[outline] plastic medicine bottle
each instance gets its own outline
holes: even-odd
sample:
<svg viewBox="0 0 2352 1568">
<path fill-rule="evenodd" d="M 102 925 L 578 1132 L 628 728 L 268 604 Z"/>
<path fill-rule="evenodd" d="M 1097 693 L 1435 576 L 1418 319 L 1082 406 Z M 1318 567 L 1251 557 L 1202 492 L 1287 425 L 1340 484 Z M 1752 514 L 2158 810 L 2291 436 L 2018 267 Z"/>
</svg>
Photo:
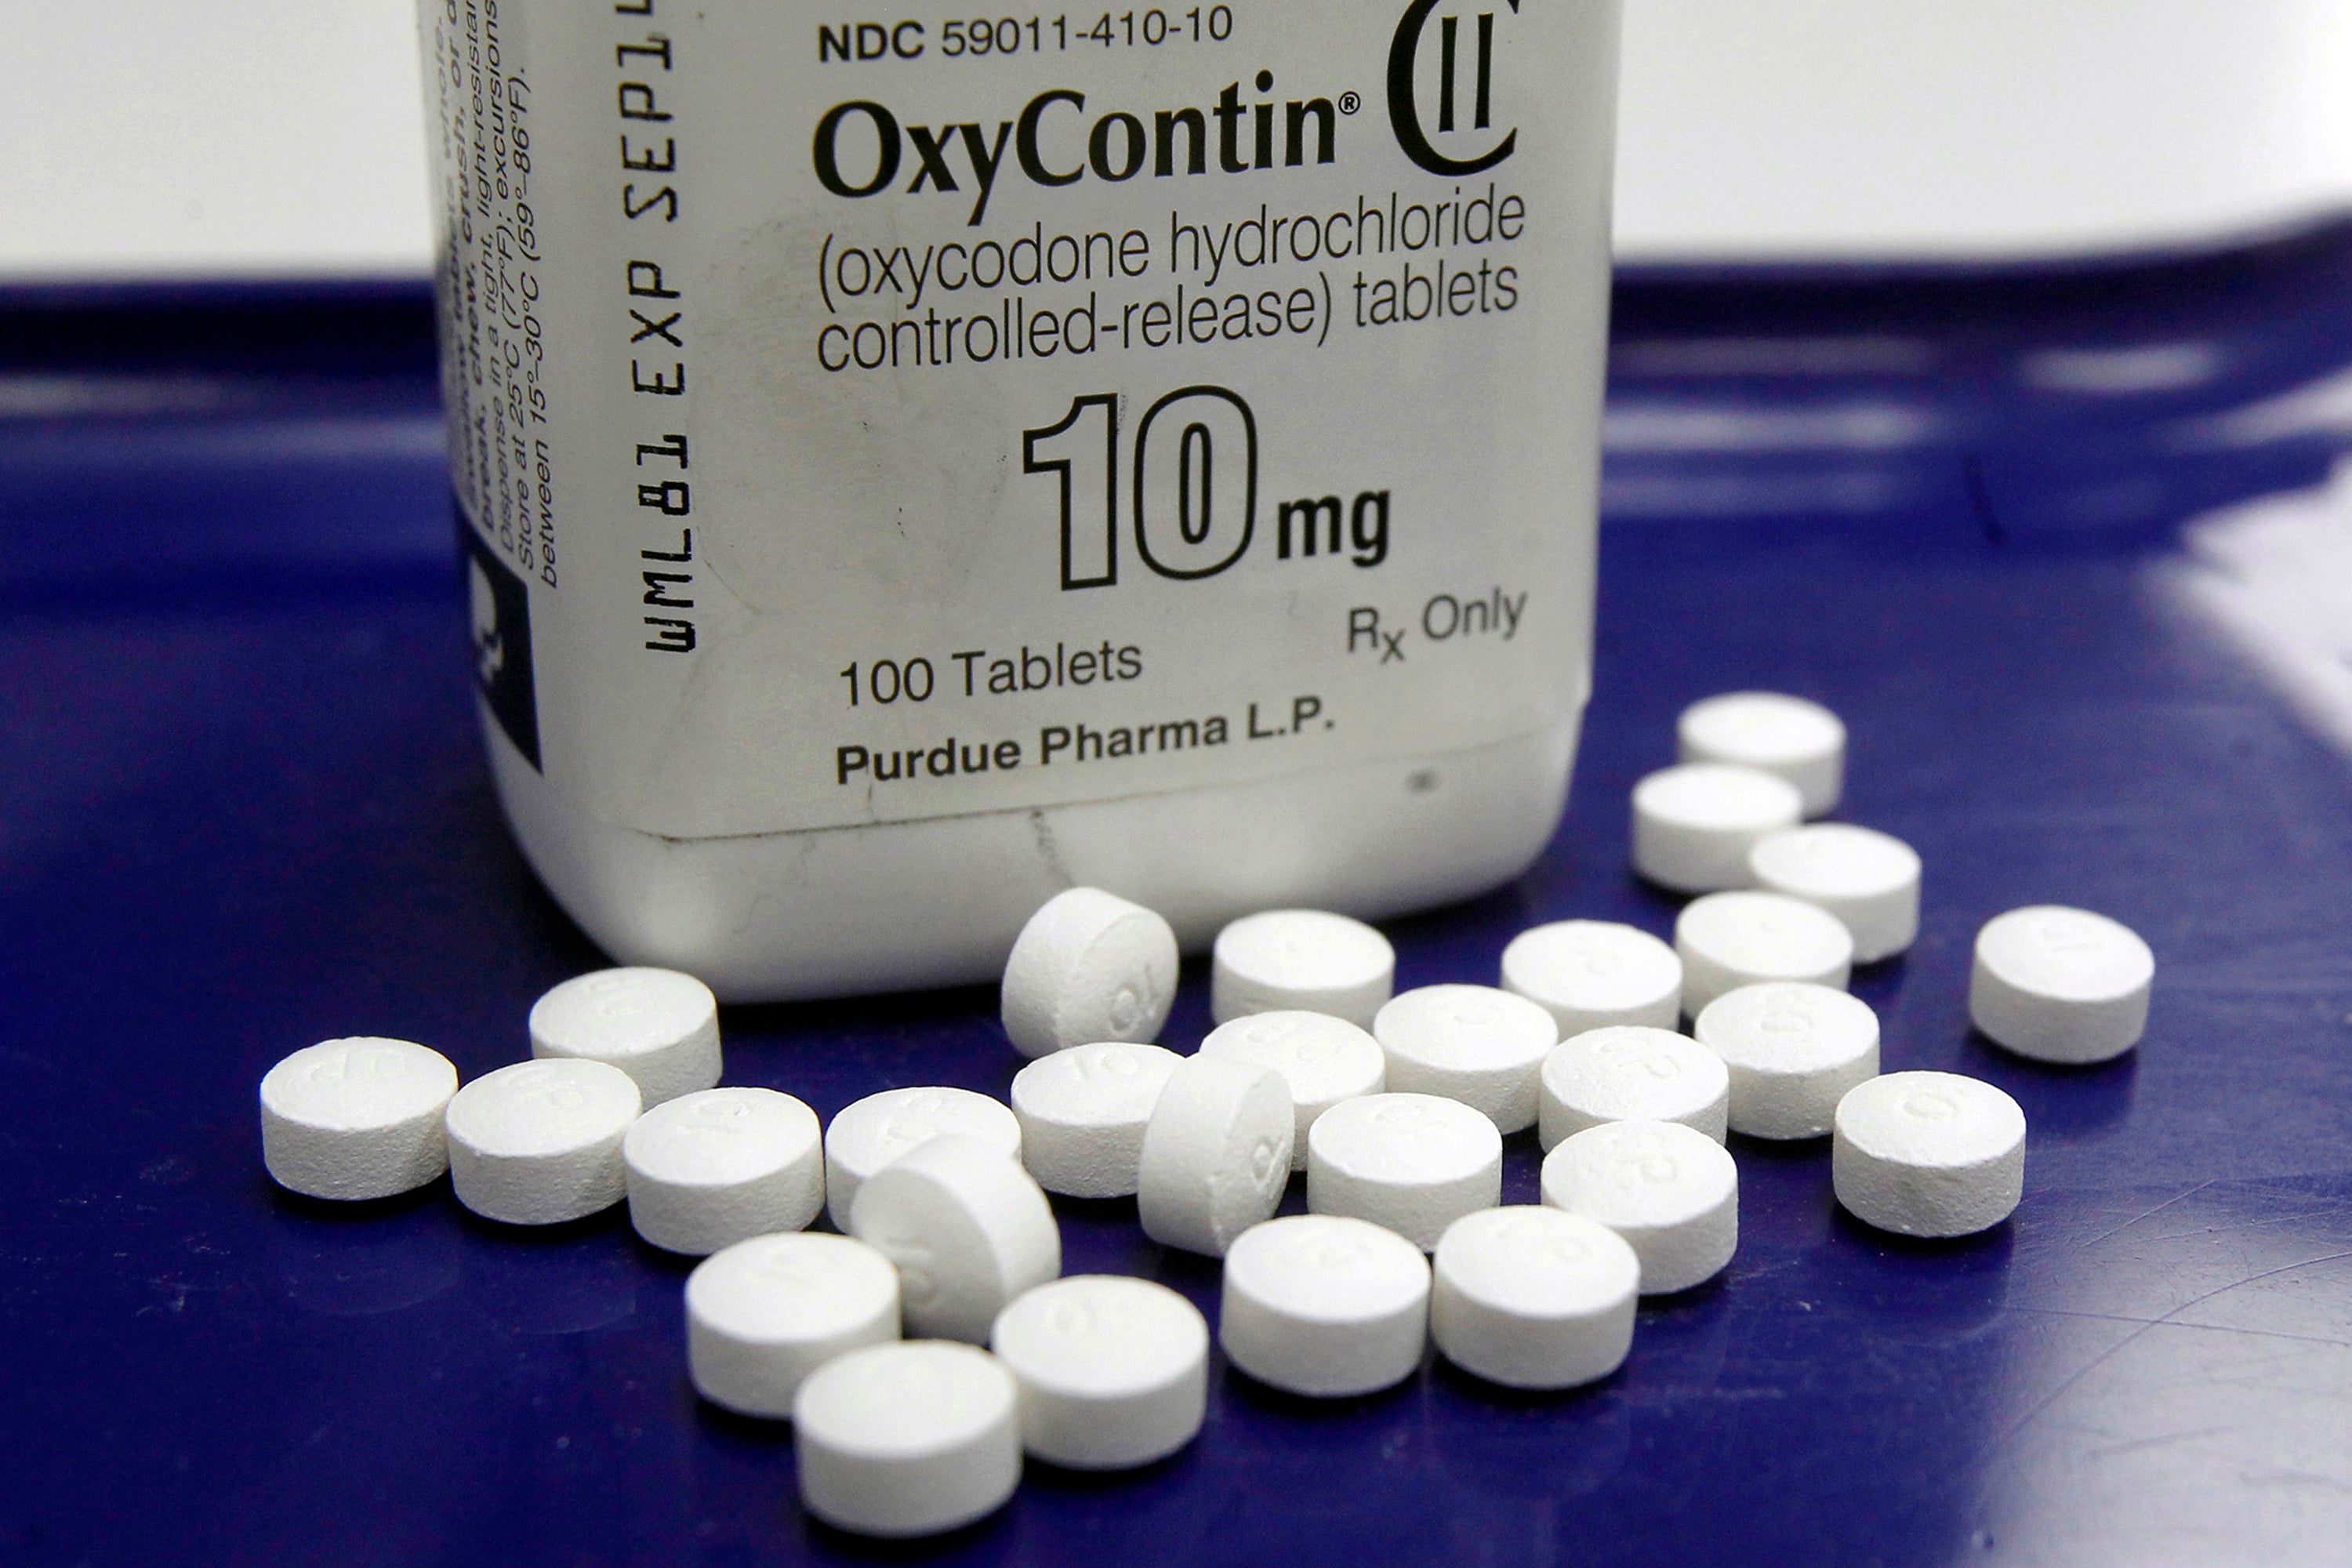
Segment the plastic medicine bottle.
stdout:
<svg viewBox="0 0 2352 1568">
<path fill-rule="evenodd" d="M 1372 917 L 1473 894 L 1517 875 L 1557 826 L 1589 687 L 1597 437 L 1606 321 L 1617 0 L 1252 0 L 1087 13 L 907 1 L 887 12 L 760 0 L 423 0 L 435 142 L 443 369 L 485 731 L 497 787 L 523 848 L 560 902 L 616 958 L 687 968 L 731 999 L 801 996 L 973 980 L 994 973 L 1027 913 L 1063 886 L 1095 883 L 1163 910 L 1192 942 L 1242 910 L 1307 903 Z"/>
</svg>

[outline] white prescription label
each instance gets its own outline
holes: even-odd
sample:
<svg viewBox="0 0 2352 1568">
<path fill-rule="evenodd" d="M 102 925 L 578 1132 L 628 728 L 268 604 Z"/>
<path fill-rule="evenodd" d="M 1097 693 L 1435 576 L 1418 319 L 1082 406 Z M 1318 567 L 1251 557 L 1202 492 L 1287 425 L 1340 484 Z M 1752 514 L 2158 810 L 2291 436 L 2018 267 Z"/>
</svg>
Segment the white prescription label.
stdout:
<svg viewBox="0 0 2352 1568">
<path fill-rule="evenodd" d="M 604 821 L 678 837 L 761 833 L 1109 798 L 1481 744 L 1559 726 L 1586 698 L 1617 20 L 1615 0 L 1265 0 L 1099 13 L 901 3 L 886 11 L 725 0 L 424 0 L 428 74 L 438 89 L 444 375 L 473 584 L 478 676 L 499 727 L 550 782 Z"/>
</svg>

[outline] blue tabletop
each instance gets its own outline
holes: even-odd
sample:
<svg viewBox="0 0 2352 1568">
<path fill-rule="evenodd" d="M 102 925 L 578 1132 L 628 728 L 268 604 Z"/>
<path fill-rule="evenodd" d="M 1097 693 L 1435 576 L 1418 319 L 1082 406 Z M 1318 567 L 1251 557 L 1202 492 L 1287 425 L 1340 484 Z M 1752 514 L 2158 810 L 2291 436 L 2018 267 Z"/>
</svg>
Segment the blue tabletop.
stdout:
<svg viewBox="0 0 2352 1568">
<path fill-rule="evenodd" d="M 975 1563 L 2352 1563 L 2352 765 L 2305 735 L 2251 667 L 2158 590 L 2184 516 L 2232 499 L 2316 481 L 2346 439 L 2339 422 L 2227 422 L 2352 366 L 2352 230 L 2204 258 L 2002 273 L 1646 274 L 1619 289 L 1595 699 L 1566 822 L 1530 873 L 1484 900 L 1391 923 L 1401 985 L 1492 978 L 1510 934 L 1568 915 L 1669 929 L 1676 905 L 1628 874 L 1627 790 L 1671 755 L 1673 715 L 1696 696 L 1759 685 L 1818 697 L 1852 729 L 1846 816 L 1909 839 L 1927 866 L 1920 942 L 1853 982 L 1885 1021 L 1885 1065 L 1974 1073 L 2014 1094 L 2031 1124 L 2024 1201 L 2011 1222 L 1959 1243 L 1907 1243 L 1853 1224 L 1831 1200 L 1826 1145 L 1731 1142 L 1742 1180 L 1739 1253 L 1717 1282 L 1643 1306 L 1630 1361 L 1604 1384 L 1560 1396 L 1505 1394 L 1435 1363 L 1391 1393 L 1325 1405 L 1276 1396 L 1216 1362 L 1201 1440 L 1139 1475 L 1092 1479 L 1036 1465 L 1003 1514 L 929 1545 L 882 1549 L 814 1525 L 796 1506 L 789 1432 L 698 1403 L 685 1375 L 680 1261 L 637 1242 L 622 1212 L 528 1234 L 474 1219 L 437 1184 L 385 1204 L 331 1206 L 275 1190 L 260 1167 L 254 1086 L 275 1059 L 316 1038 L 370 1032 L 430 1042 L 470 1077 L 522 1057 L 530 1001 L 600 957 L 540 889 L 508 839 L 478 753 L 421 297 L 404 289 L 17 293 L 0 303 L 0 1562 L 46 1563 L 771 1563 L 903 1555 Z M 1969 944 L 1989 915 L 2038 900 L 2101 909 L 2146 935 L 2159 963 L 2146 1043 L 2116 1064 L 2064 1070 L 2008 1058 L 1966 1027 Z M 825 1115 L 882 1087 L 948 1082 L 1003 1095 L 1016 1067 L 987 988 L 726 1013 L 727 1081 L 789 1089 Z M 1215 1311 L 1216 1266 L 1145 1242 L 1130 1203 L 1057 1202 L 1067 1268 L 1157 1278 Z M 1191 966 L 1164 1040 L 1189 1050 L 1207 1027 L 1205 977 Z M 1538 1151 L 1528 1133 L 1507 1141 L 1505 1201 L 1533 1202 Z"/>
</svg>

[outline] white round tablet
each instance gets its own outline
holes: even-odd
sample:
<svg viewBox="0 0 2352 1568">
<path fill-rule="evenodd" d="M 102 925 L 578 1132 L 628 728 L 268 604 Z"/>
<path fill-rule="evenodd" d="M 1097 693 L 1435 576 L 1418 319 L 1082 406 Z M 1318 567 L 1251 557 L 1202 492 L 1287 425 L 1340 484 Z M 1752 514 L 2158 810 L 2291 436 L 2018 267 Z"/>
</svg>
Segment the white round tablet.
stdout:
<svg viewBox="0 0 2352 1568">
<path fill-rule="evenodd" d="M 1426 1252 L 1433 1248 L 1447 1226 L 1462 1215 L 1500 1202 L 1502 1137 L 1486 1115 L 1458 1101 L 1427 1094 L 1389 1092 L 1344 1102 L 1318 1119 L 1309 1135 L 1307 1194 L 1310 1212 L 1363 1219 L 1393 1230 Z"/>
<path fill-rule="evenodd" d="M 320 1198 L 350 1200 L 378 1198 L 406 1192 L 436 1180 L 448 1165 L 443 1112 L 459 1085 L 456 1068 L 439 1053 L 411 1041 L 362 1037 L 328 1040 L 296 1051 L 274 1066 L 260 1081 L 259 1098 L 264 1163 L 274 1180 L 292 1191 Z"/>
<path fill-rule="evenodd" d="M 1012 1108 L 1020 1125 L 1022 1162 L 1045 1191 L 1083 1198 L 1108 1198 L 1133 1194 L 1139 1184 L 1144 1131 L 1168 1078 L 1181 1058 L 1173 1052 L 1153 1045 L 1099 1042 L 1071 1047 L 1032 1061 L 1016 1074 L 1011 1085 Z"/>
<path fill-rule="evenodd" d="M 2154 955 L 2145 942 L 2126 925 L 2092 911 L 2059 906 L 2032 906 L 2007 911 L 1986 923 L 1976 941 L 1969 1004 L 1972 1022 L 1990 1039 L 2020 1055 L 2044 1061 L 2076 1064 L 2107 1060 L 2136 1046 L 2145 1030 L 2154 971 Z"/>
<path fill-rule="evenodd" d="M 1641 1267 L 1629 1243 L 1599 1222 L 1553 1206 L 1517 1205 L 1481 1210 L 1457 1220 L 1442 1237 L 1433 1258 L 1431 1334 L 1440 1352 L 1463 1369 L 1492 1382 L 1519 1389 L 1558 1389 L 1590 1383 L 1613 1373 L 1630 1351 Z"/>
<path fill-rule="evenodd" d="M 1294 1107 L 1293 1170 L 1306 1169 L 1308 1131 L 1316 1119 L 1338 1102 L 1381 1092 L 1385 1086 L 1385 1058 L 1381 1045 L 1362 1027 L 1329 1014 L 1293 1010 L 1255 1013 L 1216 1026 L 1202 1041 L 1199 1054 L 1245 1062 L 1278 1072 L 1289 1090 Z"/>
<path fill-rule="evenodd" d="M 1169 1077 L 1145 1131 L 1138 1192 L 1139 1218 L 1146 1236 L 1163 1245 L 1221 1257 L 1237 1236 L 1272 1215 L 1281 1200 L 1290 1172 L 1295 1115 L 1291 1096 L 1280 1074 L 1237 1059 L 1197 1055 L 1183 1058 Z"/>
<path fill-rule="evenodd" d="M 1391 1090 L 1434 1095 L 1457 1100 L 1486 1114 L 1504 1134 L 1535 1125 L 1538 1114 L 1538 1079 L 1541 1063 L 1559 1037 L 1552 1013 L 1527 997 L 1480 984 L 1442 984 L 1418 988 L 1397 995 L 1376 1015 L 1373 1033 L 1387 1058 L 1386 1085 Z"/>
<path fill-rule="evenodd" d="M 1627 1121 L 1596 1126 L 1567 1139 L 1545 1159 L 1539 1182 L 1544 1203 L 1598 1221 L 1627 1241 L 1641 1261 L 1641 1294 L 1664 1294 L 1688 1289 L 1717 1274 L 1736 1251 L 1738 1234 L 1738 1174 L 1735 1162 L 1720 1143 L 1678 1122 Z"/>
<path fill-rule="evenodd" d="M 1768 835 L 1749 848 L 1748 866 L 1755 886 L 1814 903 L 1843 921 L 1853 940 L 1855 963 L 1870 963 L 1906 950 L 1916 937 L 1920 904 L 1921 862 L 1916 853 L 1900 839 L 1867 827 L 1822 822 Z"/>
<path fill-rule="evenodd" d="M 1399 1383 L 1417 1370 L 1426 1341 L 1432 1272 L 1421 1249 L 1389 1229 L 1358 1219 L 1328 1215 L 1302 1215 L 1272 1220 L 1251 1228 L 1234 1242 L 1224 1261 L 1218 1342 L 1234 1364 L 1258 1381 L 1296 1394 L 1332 1397 L 1366 1394 Z"/>
<path fill-rule="evenodd" d="M 1643 1026 L 1614 1026 L 1587 1031 L 1559 1044 L 1547 1055 L 1540 1068 L 1539 1144 L 1548 1152 L 1576 1133 L 1602 1123 L 1631 1120 L 1677 1121 L 1721 1142 L 1727 1126 L 1729 1072 L 1721 1058 L 1674 1030 Z"/>
<path fill-rule="evenodd" d="M 1682 1007 L 1693 1018 L 1717 997 L 1738 986 L 1774 980 L 1804 981 L 1844 989 L 1850 982 L 1853 941 L 1843 922 L 1813 904 L 1777 893 L 1744 890 L 1716 893 L 1693 900 L 1677 915 L 1675 943 L 1685 971 Z"/>
<path fill-rule="evenodd" d="M 1878 1073 L 1881 1027 L 1870 1005 L 1843 991 L 1801 982 L 1770 982 L 1733 989 L 1705 1007 L 1695 1024 L 1696 1040 L 1722 1058 L 1729 1070 L 1728 1127 L 1731 1131 L 1773 1140 L 1813 1138 L 1830 1132 L 1838 1102 L 1849 1089 Z"/>
<path fill-rule="evenodd" d="M 897 1158 L 940 1135 L 954 1133 L 981 1138 L 1017 1159 L 1021 1152 L 1021 1124 L 1009 1108 L 988 1096 L 956 1088 L 913 1087 L 879 1092 L 854 1102 L 836 1114 L 824 1132 L 826 1210 L 836 1228 L 846 1231 L 856 1194 L 862 1182 Z"/>
<path fill-rule="evenodd" d="M 588 973 L 560 984 L 539 998 L 529 1015 L 529 1031 L 534 1058 L 593 1059 L 619 1068 L 636 1081 L 647 1107 L 717 1085 L 721 1073 L 721 1054 L 715 998 L 708 986 L 693 976 L 672 970 L 646 967 L 622 967 Z"/>
<path fill-rule="evenodd" d="M 1014 942 L 1004 970 L 1001 995 L 1003 1026 L 1016 1049 L 1032 1058 L 1097 1040 L 1150 1042 L 1157 1038 L 1174 997 L 1180 952 L 1174 932 L 1166 919 L 1142 906 L 1097 889 L 1071 888 L 1049 900 L 1032 915 Z"/>
<path fill-rule="evenodd" d="M 1690 763 L 1706 762 L 1734 763 L 1768 771 L 1784 778 L 1801 791 L 1805 816 L 1817 818 L 1832 811 L 1842 794 L 1846 733 L 1844 725 L 1831 710 L 1804 699 L 1776 693 L 1755 691 L 1725 694 L 1697 701 L 1684 710 L 1677 723 L 1680 760 Z"/>
<path fill-rule="evenodd" d="M 1605 921 L 1563 921 L 1535 927 L 1514 937 L 1501 957 L 1501 979 L 1504 988 L 1539 1003 L 1552 1014 L 1562 1039 L 1592 1028 L 1619 1025 L 1673 1027 L 1679 1019 L 1683 971 L 1681 962 L 1668 944 L 1637 927 Z"/>
<path fill-rule="evenodd" d="M 2026 1126 L 2022 1110 L 2011 1097 L 1994 1086 L 1965 1076 L 1934 1071 L 1904 1071 L 1871 1079 L 1847 1093 L 1836 1110 L 1832 1176 L 1838 1201 L 1857 1217 L 1881 1229 L 1916 1237 L 1940 1237 L 1974 1234 L 1999 1223 L 2011 1215 L 2021 1197 Z"/>
<path fill-rule="evenodd" d="M 541 1059 L 509 1065 L 467 1083 L 449 1100 L 445 1114 L 453 1188 L 464 1205 L 487 1218 L 527 1226 L 559 1223 L 598 1213 L 626 1195 L 622 1143 L 643 1102 L 636 1083 L 622 1069 L 593 1059 Z"/>
<path fill-rule="evenodd" d="M 909 1341 L 867 1346 L 830 1360 L 803 1383 L 793 1405 L 794 1446 L 802 1499 L 810 1513 L 841 1530 L 874 1537 L 908 1538 L 940 1533 L 986 1517 L 1011 1498 L 1020 1479 L 1022 1462 L 1015 1379 L 996 1357 L 971 1345 L 939 1341 Z"/>
<path fill-rule="evenodd" d="M 632 1223 L 646 1242 L 671 1251 L 703 1257 L 752 1236 L 803 1229 L 814 1219 L 824 1204 L 824 1165 L 819 1121 L 811 1108 L 791 1096 L 759 1087 L 710 1089 L 675 1099 L 646 1111 L 629 1129 L 622 1144 Z"/>
<path fill-rule="evenodd" d="M 998 1314 L 990 1344 L 1018 1382 L 1021 1433 L 1027 1453 L 1053 1463 L 1085 1469 L 1127 1468 L 1150 1463 L 1180 1449 L 1201 1430 L 1206 1405 L 1208 1329 L 1200 1311 L 1175 1291 L 1150 1280 L 1098 1274 L 1062 1279 L 1030 1290 Z"/>
<path fill-rule="evenodd" d="M 899 1332 L 899 1273 L 888 1258 L 859 1240 L 824 1233 L 797 1232 L 756 1237 L 732 1244 L 706 1258 L 689 1274 L 685 1289 L 689 1372 L 698 1392 L 719 1405 L 759 1418 L 788 1418 L 801 1382 L 826 1361 L 861 1346 L 897 1340 Z"/>
<path fill-rule="evenodd" d="M 1058 1276 L 1061 1266 L 1060 1232 L 1044 1192 L 1016 1161 L 988 1141 L 950 1133 L 924 1143 L 870 1176 L 860 1187 L 851 1211 L 851 1234 L 889 1257 L 900 1271 L 900 1313 L 910 1334 L 984 1343 L 998 1311 L 1021 1293 Z"/>
<path fill-rule="evenodd" d="M 1345 916 L 1319 910 L 1285 910 L 1257 913 L 1230 922 L 1218 932 L 1213 950 L 1212 1016 L 1219 1025 L 1255 1013 L 1293 1009 L 1328 1013 L 1366 1028 L 1392 991 L 1394 952 L 1387 939 L 1373 927 Z"/>
<path fill-rule="evenodd" d="M 1796 787 L 1776 774 L 1723 763 L 1685 763 L 1655 772 L 1638 781 L 1633 793 L 1633 858 L 1635 870 L 1653 883 L 1675 891 L 1695 893 L 1742 887 L 1748 884 L 1748 850 L 1760 837 L 1801 821 L 1801 800 Z"/>
</svg>

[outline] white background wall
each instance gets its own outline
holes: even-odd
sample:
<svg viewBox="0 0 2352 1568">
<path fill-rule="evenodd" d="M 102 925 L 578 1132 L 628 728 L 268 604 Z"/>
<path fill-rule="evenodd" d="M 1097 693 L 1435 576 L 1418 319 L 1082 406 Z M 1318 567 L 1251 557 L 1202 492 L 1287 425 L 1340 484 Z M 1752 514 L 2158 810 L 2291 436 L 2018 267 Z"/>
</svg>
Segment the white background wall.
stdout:
<svg viewBox="0 0 2352 1568">
<path fill-rule="evenodd" d="M 2352 0 L 1627 0 L 1618 213 L 1620 253 L 1633 258 L 2017 256 L 2210 242 L 2352 208 Z M 412 274 L 424 270 L 427 240 L 412 0 L 19 0 L 0 174 L 0 277 Z"/>
</svg>

